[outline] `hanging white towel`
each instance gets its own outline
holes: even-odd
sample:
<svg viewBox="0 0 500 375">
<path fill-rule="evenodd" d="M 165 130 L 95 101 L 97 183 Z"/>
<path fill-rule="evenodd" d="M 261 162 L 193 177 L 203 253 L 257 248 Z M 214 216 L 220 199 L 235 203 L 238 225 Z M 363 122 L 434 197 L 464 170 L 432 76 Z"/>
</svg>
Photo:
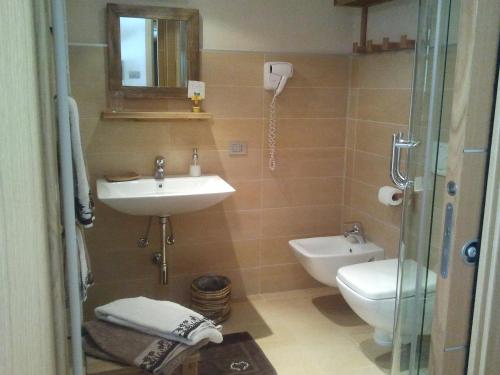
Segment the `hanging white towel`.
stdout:
<svg viewBox="0 0 500 375">
<path fill-rule="evenodd" d="M 145 297 L 120 299 L 105 305 L 97 307 L 95 310 L 96 317 L 102 320 L 122 326 L 128 327 L 141 332 L 179 342 L 189 345 L 194 345 L 202 340 L 207 339 L 215 343 L 221 343 L 223 339 L 220 330 L 220 326 L 215 326 L 213 322 L 207 319 L 198 313 L 173 302 L 153 300 Z"/>
<path fill-rule="evenodd" d="M 79 223 L 85 228 L 89 228 L 93 226 L 94 216 L 93 210 L 94 208 L 94 204 L 88 180 L 86 168 L 82 148 L 79 121 L 79 115 L 77 103 L 72 97 L 68 97 L 69 104 L 70 124 L 73 163 L 74 167 L 75 195 L 75 202 L 76 216 Z"/>
<path fill-rule="evenodd" d="M 70 130 L 74 171 L 75 203 L 75 212 L 77 224 L 76 227 L 76 238 L 80 270 L 80 281 L 81 301 L 87 300 L 87 290 L 93 283 L 93 277 L 90 266 L 90 260 L 88 254 L 83 232 L 83 228 L 89 228 L 93 226 L 94 216 L 93 210 L 94 206 L 88 180 L 82 148 L 79 121 L 79 115 L 77 103 L 72 97 L 68 97 L 69 112 L 70 118 Z"/>
<path fill-rule="evenodd" d="M 86 302 L 87 296 L 87 291 L 89 287 L 93 285 L 93 276 L 90 265 L 90 260 L 87 249 L 84 237 L 83 229 L 78 225 L 76 225 L 76 237 L 78 254 L 79 258 L 80 272 L 80 280 L 81 300 Z"/>
</svg>

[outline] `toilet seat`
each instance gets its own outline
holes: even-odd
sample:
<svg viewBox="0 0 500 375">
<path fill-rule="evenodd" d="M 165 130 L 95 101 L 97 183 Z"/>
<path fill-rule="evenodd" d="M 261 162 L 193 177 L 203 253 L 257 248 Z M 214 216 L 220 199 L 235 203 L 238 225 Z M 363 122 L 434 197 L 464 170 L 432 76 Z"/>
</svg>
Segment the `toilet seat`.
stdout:
<svg viewBox="0 0 500 375">
<path fill-rule="evenodd" d="M 380 261 L 348 266 L 339 269 L 337 276 L 346 286 L 350 288 L 362 297 L 372 300 L 376 300 L 387 299 L 396 297 L 397 278 L 397 259 L 389 259 Z"/>
<path fill-rule="evenodd" d="M 337 278 L 359 295 L 371 300 L 392 299 L 396 298 L 398 271 L 398 259 L 388 259 L 386 260 L 358 264 L 341 268 L 337 274 Z M 414 260 L 407 260 L 404 266 L 403 277 L 407 278 L 410 280 L 416 280 L 417 264 Z M 436 274 L 430 270 L 427 279 L 427 293 L 431 293 L 435 292 L 436 282 Z M 415 295 L 414 285 L 406 282 L 403 286 L 402 298 L 412 297 Z"/>
<path fill-rule="evenodd" d="M 392 333 L 395 315 L 398 268 L 398 259 L 390 259 L 342 267 L 337 274 L 337 284 L 343 297 L 356 314 L 375 329 L 374 339 L 379 345 L 390 346 L 392 342 Z M 435 291 L 436 279 L 436 274 L 429 270 L 427 277 L 427 297 L 430 297 L 426 314 L 432 314 L 433 302 L 433 295 Z M 417 263 L 412 260 L 406 260 L 404 266 L 403 275 L 411 280 L 416 280 Z M 403 292 L 402 304 L 412 304 L 416 293 L 411 285 L 405 285 Z M 430 331 L 432 318 L 426 316 L 424 328 L 424 332 Z"/>
</svg>

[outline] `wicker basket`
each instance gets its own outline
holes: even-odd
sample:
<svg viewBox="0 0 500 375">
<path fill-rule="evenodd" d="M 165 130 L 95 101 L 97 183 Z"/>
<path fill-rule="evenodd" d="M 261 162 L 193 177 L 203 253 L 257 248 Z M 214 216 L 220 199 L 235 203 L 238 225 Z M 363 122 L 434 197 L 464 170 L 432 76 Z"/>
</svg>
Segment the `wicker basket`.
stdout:
<svg viewBox="0 0 500 375">
<path fill-rule="evenodd" d="M 224 276 L 216 275 L 205 275 L 194 280 L 191 285 L 191 308 L 208 318 L 212 320 L 217 324 L 228 319 L 231 309 L 230 305 L 231 293 L 231 283 L 230 279 Z"/>
</svg>

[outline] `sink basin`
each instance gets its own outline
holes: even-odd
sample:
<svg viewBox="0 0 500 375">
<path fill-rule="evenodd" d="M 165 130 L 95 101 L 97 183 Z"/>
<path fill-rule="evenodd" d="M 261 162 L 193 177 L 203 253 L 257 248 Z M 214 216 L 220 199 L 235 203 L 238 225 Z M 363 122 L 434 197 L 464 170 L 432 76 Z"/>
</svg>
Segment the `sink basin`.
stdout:
<svg viewBox="0 0 500 375">
<path fill-rule="evenodd" d="M 176 214 L 201 210 L 217 204 L 236 191 L 236 190 L 220 177 L 216 175 L 208 175 L 199 177 L 179 176 L 170 176 L 158 182 L 152 176 L 132 181 L 120 182 L 109 182 L 104 179 L 97 179 L 97 196 L 102 202 L 118 211 L 132 215 L 155 216 L 165 217 Z"/>
</svg>

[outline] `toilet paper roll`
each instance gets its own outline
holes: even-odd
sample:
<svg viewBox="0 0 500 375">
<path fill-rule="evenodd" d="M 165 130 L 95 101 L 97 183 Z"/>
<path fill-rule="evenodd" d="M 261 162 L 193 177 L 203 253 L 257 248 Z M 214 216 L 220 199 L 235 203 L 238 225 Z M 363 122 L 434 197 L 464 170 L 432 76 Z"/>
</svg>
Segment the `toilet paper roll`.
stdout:
<svg viewBox="0 0 500 375">
<path fill-rule="evenodd" d="M 396 188 L 389 186 L 384 186 L 379 189 L 378 196 L 378 201 L 387 206 L 396 206 L 401 204 L 403 199 L 403 195 L 402 191 Z"/>
</svg>

